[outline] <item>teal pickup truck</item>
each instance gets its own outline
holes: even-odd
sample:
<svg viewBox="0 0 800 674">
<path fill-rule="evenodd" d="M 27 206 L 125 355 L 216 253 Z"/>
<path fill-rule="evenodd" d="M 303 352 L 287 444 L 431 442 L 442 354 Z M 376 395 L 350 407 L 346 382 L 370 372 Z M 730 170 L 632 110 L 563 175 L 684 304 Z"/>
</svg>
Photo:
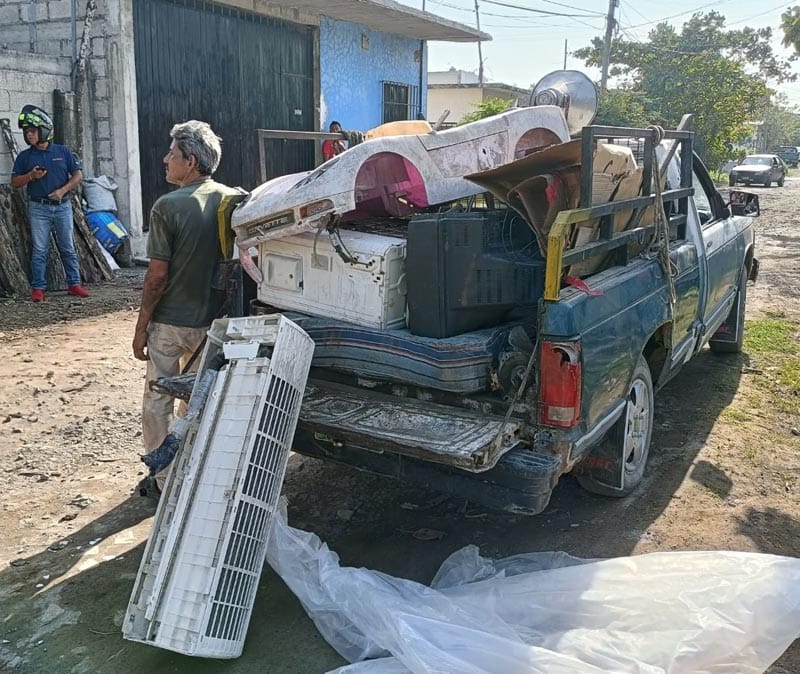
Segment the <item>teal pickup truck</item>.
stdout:
<svg viewBox="0 0 800 674">
<path fill-rule="evenodd" d="M 490 507 L 528 515 L 543 511 L 560 476 L 572 471 L 588 491 L 624 497 L 637 487 L 645 472 L 653 429 L 654 393 L 707 344 L 715 352 L 728 353 L 741 350 L 747 283 L 757 277 L 753 219 L 759 213 L 757 196 L 732 189 L 728 201 L 719 193 L 701 161 L 692 153 L 692 132 L 660 130 L 586 126 L 581 139 L 582 166 L 592 166 L 592 153 L 599 138 L 636 147 L 644 184 L 637 197 L 592 206 L 593 172 L 581 172 L 580 202 L 557 213 L 545 241 L 530 236 L 530 223 L 489 195 L 484 205 L 413 217 L 396 236 L 408 238 L 405 280 L 408 296 L 408 328 L 366 327 L 318 316 L 289 314 L 316 342 L 315 356 L 294 443 L 294 451 L 454 494 Z M 592 241 L 573 242 L 576 223 L 600 222 Z M 624 210 L 633 214 L 626 229 L 618 232 L 614 220 Z M 734 366 L 721 357 L 719 367 Z"/>
<path fill-rule="evenodd" d="M 484 506 L 531 515 L 544 510 L 561 475 L 572 472 L 587 491 L 621 498 L 638 487 L 646 469 L 653 430 L 655 393 L 706 345 L 722 355 L 742 349 L 747 284 L 758 276 L 753 220 L 760 213 L 757 195 L 733 189 L 723 198 L 692 149 L 693 135 L 690 131 L 585 126 L 580 139 L 557 144 L 467 178 L 488 190 L 485 194 L 404 219 L 364 219 L 311 234 L 264 242 L 258 250 L 261 279 L 250 313 L 285 313 L 315 340 L 314 356 L 293 445 L 293 451 L 467 498 Z M 191 378 L 158 382 L 160 390 L 188 398 Z M 400 170 L 393 168 L 394 185 L 403 183 Z M 719 358 L 719 367 L 736 366 L 736 361 Z M 609 169 L 623 156 L 626 169 Z"/>
<path fill-rule="evenodd" d="M 793 168 L 797 168 L 800 160 L 800 149 L 796 146 L 784 145 L 779 147 L 775 150 L 775 154 L 788 165 Z"/>
</svg>

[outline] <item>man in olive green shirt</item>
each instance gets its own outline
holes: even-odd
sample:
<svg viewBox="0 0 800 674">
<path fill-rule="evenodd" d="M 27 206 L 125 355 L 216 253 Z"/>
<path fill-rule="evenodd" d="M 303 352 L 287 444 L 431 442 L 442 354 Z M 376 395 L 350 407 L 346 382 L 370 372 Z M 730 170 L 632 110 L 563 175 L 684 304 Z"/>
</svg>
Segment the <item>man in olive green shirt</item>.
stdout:
<svg viewBox="0 0 800 674">
<path fill-rule="evenodd" d="M 132 346 L 135 358 L 148 362 L 143 403 L 143 440 L 147 453 L 159 447 L 167 434 L 174 414 L 174 398 L 150 391 L 150 381 L 180 374 L 181 368 L 202 342 L 221 305 L 222 295 L 212 288 L 212 282 L 221 254 L 218 238 L 217 210 L 222 197 L 237 191 L 214 181 L 211 177 L 219 163 L 221 155 L 220 140 L 206 122 L 191 120 L 172 127 L 170 148 L 163 161 L 166 166 L 166 181 L 180 188 L 161 197 L 152 206 L 147 251 L 150 260 L 144 281 L 142 299 Z"/>
</svg>

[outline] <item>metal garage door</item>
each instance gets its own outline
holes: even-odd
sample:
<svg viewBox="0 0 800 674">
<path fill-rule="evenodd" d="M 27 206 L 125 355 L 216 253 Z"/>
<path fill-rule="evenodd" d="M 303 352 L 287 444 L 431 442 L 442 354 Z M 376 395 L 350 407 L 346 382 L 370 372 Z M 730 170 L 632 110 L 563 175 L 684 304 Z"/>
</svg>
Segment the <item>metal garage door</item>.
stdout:
<svg viewBox="0 0 800 674">
<path fill-rule="evenodd" d="M 254 130 L 258 128 L 304 130 L 315 129 L 313 82 L 314 29 L 252 14 L 198 0 L 135 0 L 134 5 L 134 35 L 143 202 L 146 230 L 149 211 L 155 200 L 170 189 L 164 181 L 163 159 L 169 144 L 169 130 L 173 124 L 190 119 L 206 120 L 223 140 L 223 158 L 215 178 L 222 182 L 251 189 L 259 183 L 259 155 Z M 272 141 L 267 148 L 268 177 L 314 168 L 314 147 L 301 141 Z"/>
</svg>

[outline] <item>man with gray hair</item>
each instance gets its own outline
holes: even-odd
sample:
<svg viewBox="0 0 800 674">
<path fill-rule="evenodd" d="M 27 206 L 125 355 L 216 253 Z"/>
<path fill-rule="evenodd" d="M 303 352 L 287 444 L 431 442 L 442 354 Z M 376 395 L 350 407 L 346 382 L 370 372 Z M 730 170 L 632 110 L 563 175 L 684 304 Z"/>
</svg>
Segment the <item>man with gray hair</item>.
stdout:
<svg viewBox="0 0 800 674">
<path fill-rule="evenodd" d="M 179 187 L 155 201 L 150 214 L 147 253 L 149 264 L 144 280 L 141 304 L 132 345 L 134 357 L 148 362 L 142 412 L 144 446 L 147 453 L 159 447 L 166 435 L 174 414 L 174 398 L 150 391 L 149 383 L 159 378 L 176 376 L 202 342 L 222 303 L 222 293 L 212 288 L 212 280 L 222 255 L 218 235 L 217 212 L 222 197 L 238 192 L 211 179 L 221 159 L 220 139 L 206 122 L 191 120 L 174 126 L 170 133 L 172 140 L 169 150 L 163 159 L 166 169 L 166 181 Z M 157 481 L 156 492 L 162 486 Z"/>
</svg>

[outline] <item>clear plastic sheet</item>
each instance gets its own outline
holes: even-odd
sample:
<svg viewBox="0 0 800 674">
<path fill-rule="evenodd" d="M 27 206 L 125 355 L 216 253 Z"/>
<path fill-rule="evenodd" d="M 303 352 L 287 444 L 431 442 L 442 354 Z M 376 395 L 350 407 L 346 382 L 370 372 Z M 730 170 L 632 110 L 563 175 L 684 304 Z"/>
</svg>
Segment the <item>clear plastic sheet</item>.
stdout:
<svg viewBox="0 0 800 674">
<path fill-rule="evenodd" d="M 337 556 L 314 535 L 288 526 L 285 516 L 276 518 L 268 553 L 269 563 L 298 597 L 326 640 L 351 664 L 335 670 L 337 674 L 480 673 L 606 674 L 610 672 L 638 674 L 753 674 L 763 672 L 800 634 L 800 559 L 741 552 L 669 552 L 603 560 L 582 560 L 559 552 L 523 554 L 497 560 L 482 558 L 475 546 L 467 546 L 446 559 L 430 587 L 365 569 L 341 567 Z"/>
</svg>

